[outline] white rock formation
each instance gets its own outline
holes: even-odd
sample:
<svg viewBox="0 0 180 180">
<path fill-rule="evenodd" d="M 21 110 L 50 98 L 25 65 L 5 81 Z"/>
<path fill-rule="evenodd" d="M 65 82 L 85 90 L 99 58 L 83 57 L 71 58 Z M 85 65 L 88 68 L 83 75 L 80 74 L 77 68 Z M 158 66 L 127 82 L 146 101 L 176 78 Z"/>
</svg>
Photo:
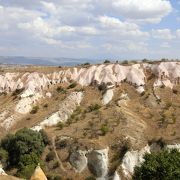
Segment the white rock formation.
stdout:
<svg viewBox="0 0 180 180">
<path fill-rule="evenodd" d="M 108 89 L 103 96 L 102 103 L 104 105 L 108 104 L 112 99 L 114 94 L 113 89 Z"/>
<path fill-rule="evenodd" d="M 176 150 L 180 151 L 180 144 L 175 144 L 173 145 L 167 145 L 166 148 L 170 150 L 173 149 L 178 149 Z"/>
<path fill-rule="evenodd" d="M 70 162 L 73 167 L 74 167 L 76 171 L 81 172 L 87 167 L 87 161 L 86 152 L 84 151 L 78 150 L 80 151 L 73 152 L 70 156 Z"/>
<path fill-rule="evenodd" d="M 178 84 L 180 83 L 180 62 L 161 62 L 160 64 L 148 65 L 148 68 L 151 69 L 152 73 L 156 75 L 157 79 L 154 84 L 154 88 L 155 87 L 163 85 L 167 87 L 173 88 L 173 85 Z"/>
<path fill-rule="evenodd" d="M 79 106 L 83 98 L 83 93 L 81 92 L 73 92 L 58 106 L 60 107 L 59 111 L 53 114 L 49 117 L 41 122 L 41 123 L 31 129 L 35 130 L 39 131 L 39 130 L 44 128 L 44 127 L 56 125 L 57 123 L 61 121 L 61 122 L 65 122 L 70 116 L 77 107 L 78 106 Z"/>
<path fill-rule="evenodd" d="M 140 166 L 143 161 L 144 161 L 143 157 L 145 154 L 146 153 L 150 153 L 150 148 L 148 145 L 146 146 L 142 149 L 139 151 L 128 151 L 124 156 L 122 162 L 122 166 L 121 164 L 123 171 L 123 172 L 125 176 L 126 177 L 130 178 L 132 175 L 134 171 L 135 166 Z"/>
<path fill-rule="evenodd" d="M 108 170 L 108 147 L 107 149 L 99 150 L 94 150 L 87 154 L 88 160 L 88 166 L 90 171 L 97 177 L 101 178 L 105 178 L 107 176 Z"/>
<path fill-rule="evenodd" d="M 7 175 L 3 169 L 1 163 L 0 166 L 0 175 Z"/>
<path fill-rule="evenodd" d="M 52 86 L 59 83 L 69 83 L 73 80 L 83 86 L 87 86 L 95 82 L 98 84 L 104 83 L 109 86 L 113 86 L 120 85 L 123 80 L 135 86 L 138 92 L 140 93 L 144 92 L 144 88 L 146 83 L 146 70 L 150 70 L 156 77 L 154 84 L 154 88 L 158 87 L 163 85 L 167 87 L 173 88 L 173 86 L 180 83 L 180 62 L 161 62 L 163 63 L 149 64 L 137 64 L 125 66 L 118 64 L 109 64 L 93 65 L 88 68 L 72 68 L 60 70 L 59 72 L 55 72 L 47 74 L 43 73 L 34 72 L 30 73 L 5 73 L 0 75 L 0 93 L 8 93 L 13 92 L 17 90 L 23 90 L 20 93 L 20 99 L 16 106 L 14 107 L 15 113 L 26 114 L 31 110 L 33 106 L 37 104 L 39 100 L 47 96 L 50 98 L 52 96 L 48 93 L 48 89 Z M 106 104 L 110 102 L 113 96 L 113 90 L 109 90 L 105 94 L 103 98 L 103 104 Z M 6 120 L 5 124 L 8 126 L 9 122 L 13 122 L 11 117 L 15 118 L 15 114 L 10 114 L 9 117 L 6 117 L 1 121 Z M 52 118 L 55 119 L 60 119 L 58 113 L 55 113 Z M 54 121 L 47 119 L 46 124 Z M 62 115 L 67 117 L 68 116 Z"/>
</svg>

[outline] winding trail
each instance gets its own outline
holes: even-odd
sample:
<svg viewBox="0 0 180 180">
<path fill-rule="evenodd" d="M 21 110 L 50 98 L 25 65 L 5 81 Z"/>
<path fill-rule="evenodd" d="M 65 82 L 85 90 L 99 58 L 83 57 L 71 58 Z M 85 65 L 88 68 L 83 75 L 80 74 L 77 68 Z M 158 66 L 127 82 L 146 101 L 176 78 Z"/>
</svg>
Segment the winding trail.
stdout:
<svg viewBox="0 0 180 180">
<path fill-rule="evenodd" d="M 66 171 L 62 163 L 61 159 L 60 159 L 56 150 L 55 140 L 56 136 L 53 136 L 52 139 L 52 143 L 53 149 L 55 153 L 57 160 L 60 166 L 60 169 L 65 172 L 66 172 Z"/>
</svg>

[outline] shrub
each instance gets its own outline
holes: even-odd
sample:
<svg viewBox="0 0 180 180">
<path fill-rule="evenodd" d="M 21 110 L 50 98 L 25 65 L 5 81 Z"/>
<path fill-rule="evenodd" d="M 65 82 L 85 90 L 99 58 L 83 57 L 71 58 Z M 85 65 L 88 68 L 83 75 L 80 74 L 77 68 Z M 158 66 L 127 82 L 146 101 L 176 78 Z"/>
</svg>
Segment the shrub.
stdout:
<svg viewBox="0 0 180 180">
<path fill-rule="evenodd" d="M 108 86 L 104 83 L 103 83 L 99 85 L 98 88 L 100 91 L 105 91 L 107 87 Z"/>
<path fill-rule="evenodd" d="M 46 159 L 47 163 L 48 162 L 54 159 L 55 157 L 55 153 L 52 151 L 51 151 L 47 154 Z"/>
<path fill-rule="evenodd" d="M 55 169 L 59 167 L 59 162 L 57 161 L 55 161 L 53 167 L 53 169 Z"/>
<path fill-rule="evenodd" d="M 59 93 L 66 93 L 66 91 L 63 87 L 59 86 L 60 87 L 57 87 L 56 91 Z"/>
<path fill-rule="evenodd" d="M 44 108 L 48 108 L 48 104 L 47 103 L 43 105 Z"/>
<path fill-rule="evenodd" d="M 105 64 L 110 63 L 110 61 L 109 60 L 105 60 L 104 63 Z"/>
<path fill-rule="evenodd" d="M 126 60 L 124 60 L 124 62 L 123 60 L 121 64 L 127 65 L 129 62 Z"/>
<path fill-rule="evenodd" d="M 64 123 L 60 122 L 58 122 L 57 126 L 61 131 L 63 129 L 64 125 Z"/>
<path fill-rule="evenodd" d="M 178 94 L 178 90 L 177 89 L 173 89 L 173 92 L 174 94 Z"/>
<path fill-rule="evenodd" d="M 107 124 L 103 124 L 101 127 L 101 129 L 100 129 L 102 133 L 102 135 L 106 135 L 108 133 L 109 129 Z"/>
<path fill-rule="evenodd" d="M 8 164 L 8 152 L 2 148 L 0 148 L 0 162 L 5 169 Z"/>
<path fill-rule="evenodd" d="M 30 165 L 25 166 L 21 169 L 18 170 L 16 175 L 21 178 L 26 179 L 30 179 L 30 178 L 32 175 L 35 169 L 35 168 L 34 164 L 30 164 Z"/>
<path fill-rule="evenodd" d="M 89 111 L 90 112 L 95 111 L 100 109 L 102 107 L 100 105 L 96 103 L 97 104 L 92 104 L 88 107 Z"/>
<path fill-rule="evenodd" d="M 26 154 L 27 155 L 33 153 L 37 155 L 39 157 L 43 151 L 45 146 L 42 138 L 41 133 L 34 131 L 30 129 L 25 128 L 18 131 L 17 131 L 15 135 L 7 135 L 1 142 L 1 147 L 8 152 L 9 156 L 8 158 L 10 165 L 11 166 L 15 166 L 19 164 L 21 160 L 21 157 Z"/>
<path fill-rule="evenodd" d="M 136 180 L 173 180 L 180 179 L 180 152 L 177 150 L 170 150 L 172 151 L 163 150 L 163 151 L 150 154 L 146 154 L 144 157 L 145 161 L 142 163 L 141 167 L 135 167 L 135 169 L 133 179 Z"/>
<path fill-rule="evenodd" d="M 51 142 L 50 141 L 49 137 L 48 137 L 46 132 L 44 131 L 46 130 L 41 129 L 43 130 L 38 131 L 40 132 L 43 139 L 44 144 L 46 145 L 50 145 Z"/>
<path fill-rule="evenodd" d="M 77 83 L 75 82 L 71 84 L 68 86 L 68 89 L 72 89 L 76 87 L 77 85 Z"/>
<path fill-rule="evenodd" d="M 61 176 L 57 175 L 52 179 L 55 180 L 62 180 Z"/>
<path fill-rule="evenodd" d="M 90 64 L 91 63 L 87 62 L 82 65 L 86 66 L 89 66 Z"/>
<path fill-rule="evenodd" d="M 39 108 L 39 106 L 33 106 L 32 111 L 31 109 L 30 114 L 36 114 L 38 112 Z"/>
<path fill-rule="evenodd" d="M 56 146 L 58 149 L 62 149 L 66 148 L 67 144 L 67 140 L 65 139 L 63 140 L 62 140 L 56 144 Z"/>
<path fill-rule="evenodd" d="M 16 89 L 12 94 L 12 96 L 16 96 L 23 92 L 25 89 L 26 88 L 22 88 L 20 89 Z"/>
<path fill-rule="evenodd" d="M 95 180 L 97 179 L 93 176 L 88 176 L 90 177 L 86 177 L 85 180 Z"/>
</svg>

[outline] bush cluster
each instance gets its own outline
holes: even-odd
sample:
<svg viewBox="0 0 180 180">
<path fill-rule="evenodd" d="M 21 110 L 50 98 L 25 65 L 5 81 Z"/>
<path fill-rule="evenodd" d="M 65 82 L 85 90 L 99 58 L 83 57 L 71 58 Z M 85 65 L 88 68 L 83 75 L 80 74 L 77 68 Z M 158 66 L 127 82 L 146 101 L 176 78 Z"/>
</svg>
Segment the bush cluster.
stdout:
<svg viewBox="0 0 180 180">
<path fill-rule="evenodd" d="M 11 134 L 7 135 L 4 139 L 2 139 L 0 146 L 0 158 L 3 163 L 10 169 L 15 167 L 16 169 L 17 167 L 17 175 L 23 178 L 29 178 L 32 174 L 36 166 L 41 162 L 40 157 L 45 147 L 44 141 L 42 136 L 40 132 L 37 132 L 30 129 L 25 128 L 18 131 L 13 135 Z"/>
<path fill-rule="evenodd" d="M 139 167 L 135 167 L 135 172 L 133 178 L 135 180 L 175 180 L 180 179 L 180 152 L 177 150 L 172 150 L 170 151 L 164 150 L 162 151 L 150 154 L 146 154 L 144 157 L 145 160 L 143 164 Z"/>
</svg>

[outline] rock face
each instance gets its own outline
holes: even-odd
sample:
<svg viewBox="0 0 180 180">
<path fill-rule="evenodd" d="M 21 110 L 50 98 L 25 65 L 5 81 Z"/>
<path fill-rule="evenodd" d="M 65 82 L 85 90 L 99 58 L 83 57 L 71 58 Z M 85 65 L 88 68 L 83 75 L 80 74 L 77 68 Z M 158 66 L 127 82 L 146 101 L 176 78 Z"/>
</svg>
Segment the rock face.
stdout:
<svg viewBox="0 0 180 180">
<path fill-rule="evenodd" d="M 130 178 L 134 171 L 135 166 L 140 166 L 143 161 L 144 161 L 143 157 L 145 153 L 150 153 L 150 148 L 148 145 L 146 146 L 142 149 L 139 151 L 128 151 L 124 156 L 122 162 L 122 166 L 121 164 L 123 171 L 123 172 L 125 176 L 126 177 Z"/>
<path fill-rule="evenodd" d="M 43 128 L 47 126 L 51 126 L 56 125 L 59 121 L 65 122 L 77 107 L 78 106 L 79 106 L 83 98 L 83 93 L 81 92 L 73 92 L 60 104 L 59 108 L 60 107 L 59 111 L 53 114 L 48 118 L 43 121 L 38 125 L 33 128 L 33 129 L 38 131 Z"/>
<path fill-rule="evenodd" d="M 97 177 L 105 177 L 107 175 L 108 171 L 108 149 L 104 149 L 102 150 L 94 150 L 87 155 L 88 159 L 88 166 L 91 172 Z"/>
<path fill-rule="evenodd" d="M 180 151 L 180 144 L 177 144 L 173 145 L 167 145 L 167 147 L 166 148 L 170 150 L 173 149 L 178 149 L 176 150 Z"/>
<path fill-rule="evenodd" d="M 105 105 L 109 103 L 112 99 L 114 94 L 113 89 L 108 89 L 103 96 L 102 104 Z"/>
<path fill-rule="evenodd" d="M 0 166 L 0 175 L 7 175 L 3 169 L 1 164 Z"/>
<path fill-rule="evenodd" d="M 82 172 L 87 166 L 87 157 L 85 156 L 86 154 L 86 152 L 80 150 L 76 152 L 73 152 L 70 157 L 70 162 L 75 169 L 79 172 Z"/>
<path fill-rule="evenodd" d="M 73 81 L 76 82 L 82 86 L 87 86 L 91 84 L 95 83 L 99 85 L 103 83 L 107 85 L 114 86 L 120 85 L 121 83 L 125 81 L 132 85 L 136 87 L 136 88 L 139 93 L 143 93 L 145 88 L 147 71 L 150 71 L 156 78 L 154 84 L 154 88 L 161 86 L 166 86 L 171 88 L 175 85 L 180 83 L 180 62 L 160 62 L 162 63 L 150 64 L 145 63 L 143 64 L 136 64 L 125 66 L 118 64 L 109 64 L 93 65 L 87 68 L 76 67 L 67 69 L 63 69 L 59 71 L 51 73 L 40 73 L 36 72 L 28 73 L 15 72 L 11 73 L 5 73 L 0 75 L 0 93 L 12 93 L 14 92 L 19 94 L 19 99 L 16 104 L 14 108 L 12 113 L 7 116 L 0 122 L 2 127 L 6 129 L 10 129 L 12 125 L 16 122 L 17 117 L 29 113 L 33 106 L 34 106 L 43 98 L 51 98 L 51 93 L 50 95 L 49 89 L 53 86 L 60 83 L 69 83 Z M 102 102 L 105 105 L 111 101 L 113 97 L 113 91 L 114 90 L 110 89 L 104 94 Z M 51 122 L 57 122 L 57 119 L 66 119 L 68 115 L 55 113 L 51 118 L 50 116 Z M 44 125 L 51 123 L 47 118 Z"/>
</svg>

